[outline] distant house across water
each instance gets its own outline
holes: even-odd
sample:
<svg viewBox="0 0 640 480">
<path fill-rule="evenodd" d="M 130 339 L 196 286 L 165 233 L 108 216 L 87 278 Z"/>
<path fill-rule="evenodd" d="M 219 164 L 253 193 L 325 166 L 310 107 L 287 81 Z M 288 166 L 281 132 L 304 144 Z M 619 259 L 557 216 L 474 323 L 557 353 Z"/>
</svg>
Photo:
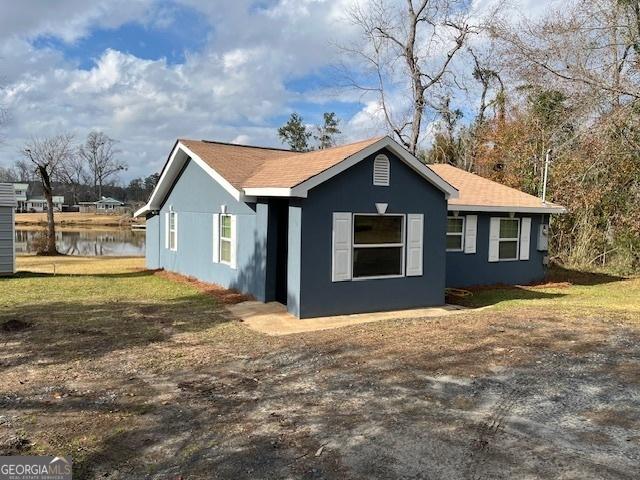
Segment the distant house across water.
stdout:
<svg viewBox="0 0 640 480">
<path fill-rule="evenodd" d="M 125 209 L 125 203 L 111 197 L 103 197 L 99 200 L 94 202 L 79 202 L 80 212 L 83 213 L 123 213 Z"/>
<path fill-rule="evenodd" d="M 17 205 L 17 211 L 19 212 L 26 211 L 27 193 L 29 187 L 29 183 L 13 183 Z"/>
<path fill-rule="evenodd" d="M 48 205 L 46 199 L 41 197 L 33 198 L 26 200 L 25 205 L 24 211 L 29 212 L 43 212 L 48 211 Z M 62 211 L 63 206 L 64 202 L 64 196 L 59 196 L 56 195 L 52 196 L 53 204 L 53 211 Z"/>
<path fill-rule="evenodd" d="M 21 213 L 30 212 L 44 212 L 48 210 L 47 200 L 42 196 L 31 196 L 35 193 L 37 193 L 38 189 L 30 188 L 30 183 L 12 183 L 15 192 L 16 206 L 16 211 Z M 62 211 L 65 199 L 64 195 L 53 195 L 52 199 L 54 211 Z"/>
</svg>

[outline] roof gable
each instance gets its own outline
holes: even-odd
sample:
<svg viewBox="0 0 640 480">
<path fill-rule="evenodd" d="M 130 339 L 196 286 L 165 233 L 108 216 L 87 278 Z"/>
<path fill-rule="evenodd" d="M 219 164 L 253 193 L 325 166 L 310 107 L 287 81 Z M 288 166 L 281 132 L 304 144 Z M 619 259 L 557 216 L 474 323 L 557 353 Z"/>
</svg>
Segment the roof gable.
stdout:
<svg viewBox="0 0 640 480">
<path fill-rule="evenodd" d="M 420 175 L 443 191 L 448 198 L 458 195 L 456 190 L 402 147 L 389 137 L 378 137 L 371 139 L 327 149 L 303 153 L 284 150 L 181 139 L 177 141 L 171 154 L 161 173 L 161 177 L 147 205 L 138 211 L 135 215 L 141 215 L 151 210 L 157 210 L 183 166 L 191 159 L 238 200 L 246 201 L 258 196 L 306 197 L 308 190 L 334 176 L 379 150 L 388 148 Z"/>
<path fill-rule="evenodd" d="M 270 159 L 261 164 L 247 180 L 244 184 L 243 188 L 292 188 L 302 183 L 310 178 L 323 172 L 380 140 L 383 136 L 332 148 L 295 154 L 284 157 Z"/>
<path fill-rule="evenodd" d="M 287 150 L 229 144 L 216 142 L 180 139 L 177 144 L 183 146 L 202 160 L 208 166 L 214 170 L 238 190 L 242 189 L 245 184 L 266 162 L 284 158 L 292 158 L 305 154 Z"/>
<path fill-rule="evenodd" d="M 496 212 L 560 213 L 565 211 L 564 207 L 547 202 L 523 192 L 446 164 L 435 164 L 426 166 L 390 137 L 379 137 L 328 149 L 302 153 L 287 150 L 181 139 L 177 141 L 161 173 L 161 177 L 148 202 L 136 215 L 158 209 L 184 165 L 191 159 L 238 201 L 250 201 L 259 196 L 306 197 L 309 190 L 338 174 L 382 149 L 389 150 L 421 176 L 444 192 L 448 200 L 449 210 L 466 210 Z"/>
<path fill-rule="evenodd" d="M 122 204 L 124 203 L 112 197 L 102 197 L 101 199 L 93 203 L 117 204 Z"/>
</svg>

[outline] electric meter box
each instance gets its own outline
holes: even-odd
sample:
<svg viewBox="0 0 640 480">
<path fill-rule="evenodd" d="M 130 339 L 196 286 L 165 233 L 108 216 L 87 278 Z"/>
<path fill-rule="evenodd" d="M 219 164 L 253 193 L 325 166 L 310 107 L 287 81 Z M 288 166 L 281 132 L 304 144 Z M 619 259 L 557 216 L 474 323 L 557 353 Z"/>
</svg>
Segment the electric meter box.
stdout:
<svg viewBox="0 0 640 480">
<path fill-rule="evenodd" d="M 541 224 L 539 227 L 538 241 L 537 246 L 537 251 L 548 251 L 548 247 L 549 241 L 548 237 L 549 235 L 549 224 Z"/>
</svg>

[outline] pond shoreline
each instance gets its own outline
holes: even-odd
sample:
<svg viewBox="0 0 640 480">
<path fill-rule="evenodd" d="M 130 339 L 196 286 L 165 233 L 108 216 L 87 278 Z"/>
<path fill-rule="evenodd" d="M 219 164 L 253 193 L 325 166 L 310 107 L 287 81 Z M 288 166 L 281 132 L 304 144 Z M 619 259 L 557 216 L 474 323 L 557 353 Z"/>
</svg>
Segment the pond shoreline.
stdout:
<svg viewBox="0 0 640 480">
<path fill-rule="evenodd" d="M 133 230 L 130 225 L 115 226 L 91 225 L 75 226 L 64 224 L 56 226 L 56 245 L 60 253 L 71 256 L 89 256 L 93 257 L 112 256 L 144 256 L 146 239 L 144 230 Z M 44 231 L 43 226 L 31 225 L 17 225 L 15 233 L 15 245 L 17 254 L 32 254 L 38 250 Z"/>
<path fill-rule="evenodd" d="M 134 229 L 131 224 L 125 225 L 102 225 L 80 224 L 61 223 L 63 224 L 56 224 L 55 227 L 56 232 L 76 232 L 85 231 L 102 232 L 125 231 L 129 231 L 144 232 L 144 229 Z M 16 230 L 33 232 L 36 231 L 45 231 L 47 226 L 46 224 L 32 224 L 28 223 L 24 224 L 16 224 Z"/>
<path fill-rule="evenodd" d="M 100 214 L 92 213 L 64 212 L 54 212 L 54 221 L 56 226 L 65 227 L 116 227 L 129 227 L 132 225 L 141 225 L 145 223 L 143 219 L 138 219 L 125 215 Z M 47 224 L 47 212 L 38 212 L 36 213 L 17 213 L 15 216 L 15 224 L 19 227 L 45 227 Z"/>
</svg>

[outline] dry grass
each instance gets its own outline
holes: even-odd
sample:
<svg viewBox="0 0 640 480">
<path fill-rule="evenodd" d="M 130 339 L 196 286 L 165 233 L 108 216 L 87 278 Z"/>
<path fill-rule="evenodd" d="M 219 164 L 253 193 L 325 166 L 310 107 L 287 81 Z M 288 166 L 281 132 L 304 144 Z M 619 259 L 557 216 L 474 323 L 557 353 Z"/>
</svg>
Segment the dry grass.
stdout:
<svg viewBox="0 0 640 480">
<path fill-rule="evenodd" d="M 110 227 L 127 226 L 136 223 L 144 223 L 144 220 L 131 218 L 130 216 L 117 214 L 112 215 L 106 214 L 85 213 L 71 212 L 54 212 L 54 220 L 57 225 L 64 226 L 82 226 L 86 227 L 97 226 L 112 226 Z M 39 212 L 37 213 L 20 213 L 16 214 L 16 225 L 21 226 L 42 226 L 47 224 L 47 216 L 46 212 Z"/>
<path fill-rule="evenodd" d="M 145 260 L 141 257 L 110 257 L 106 259 L 102 257 L 53 256 L 53 257 L 30 255 L 18 256 L 17 263 L 18 271 L 48 274 L 87 275 L 117 273 L 129 273 L 142 270 L 145 266 Z"/>
<path fill-rule="evenodd" d="M 236 290 L 226 289 L 218 285 L 213 284 L 200 281 L 193 277 L 189 277 L 171 272 L 164 271 L 160 270 L 155 274 L 172 281 L 186 284 L 195 288 L 200 292 L 204 294 L 210 295 L 216 299 L 219 303 L 227 305 L 235 304 L 255 299 L 251 296 L 240 292 Z"/>
</svg>

